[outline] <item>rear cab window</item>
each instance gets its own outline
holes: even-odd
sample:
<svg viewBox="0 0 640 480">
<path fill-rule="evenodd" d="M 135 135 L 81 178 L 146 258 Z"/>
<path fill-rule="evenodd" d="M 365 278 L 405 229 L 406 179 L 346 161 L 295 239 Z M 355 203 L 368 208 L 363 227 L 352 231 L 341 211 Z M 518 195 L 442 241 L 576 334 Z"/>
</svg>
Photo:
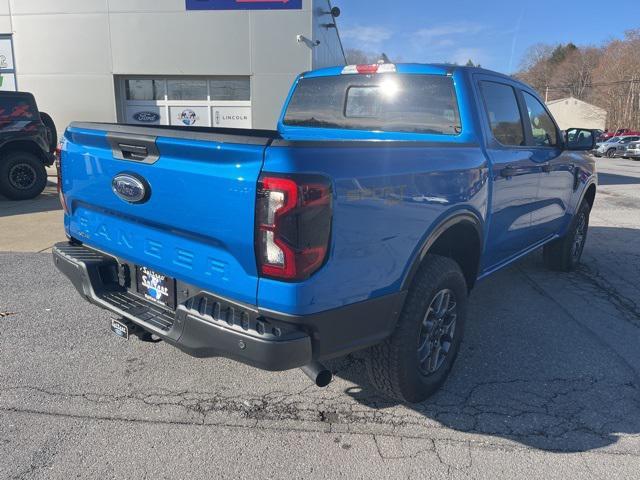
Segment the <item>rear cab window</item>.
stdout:
<svg viewBox="0 0 640 480">
<path fill-rule="evenodd" d="M 349 75 L 303 78 L 299 81 L 290 101 L 283 120 L 285 126 L 422 134 L 433 134 L 454 136 L 463 132 L 454 83 L 450 76 L 431 74 L 405 74 L 385 73 L 369 75 Z"/>
</svg>

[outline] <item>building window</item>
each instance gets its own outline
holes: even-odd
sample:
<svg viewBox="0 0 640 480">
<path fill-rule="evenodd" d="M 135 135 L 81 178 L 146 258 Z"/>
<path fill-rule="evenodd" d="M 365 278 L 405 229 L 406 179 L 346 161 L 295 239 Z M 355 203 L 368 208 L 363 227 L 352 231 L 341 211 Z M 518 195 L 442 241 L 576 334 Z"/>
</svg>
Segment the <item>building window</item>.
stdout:
<svg viewBox="0 0 640 480">
<path fill-rule="evenodd" d="M 208 100 L 207 80 L 168 80 L 168 100 L 173 101 L 180 101 L 189 100 L 204 101 Z"/>
<path fill-rule="evenodd" d="M 118 80 L 122 97 L 118 105 L 121 110 L 119 118 L 126 123 L 146 125 L 165 125 L 198 127 L 251 128 L 252 124 L 250 77 L 229 76 L 217 77 L 168 77 L 164 78 L 150 77 L 122 77 Z"/>
<path fill-rule="evenodd" d="M 166 94 L 166 83 L 164 80 L 142 79 L 132 79 L 125 82 L 126 88 L 126 96 L 127 100 L 149 101 L 160 100 L 165 100 Z"/>
<path fill-rule="evenodd" d="M 210 100 L 237 101 L 250 101 L 251 97 L 250 92 L 250 79 L 246 77 L 229 77 L 210 80 Z"/>
</svg>

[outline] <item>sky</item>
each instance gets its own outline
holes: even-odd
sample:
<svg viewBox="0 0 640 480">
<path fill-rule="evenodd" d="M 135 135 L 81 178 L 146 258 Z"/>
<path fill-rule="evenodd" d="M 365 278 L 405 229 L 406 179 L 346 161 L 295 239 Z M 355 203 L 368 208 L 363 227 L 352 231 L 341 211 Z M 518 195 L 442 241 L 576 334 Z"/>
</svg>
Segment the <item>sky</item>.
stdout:
<svg viewBox="0 0 640 480">
<path fill-rule="evenodd" d="M 607 40 L 622 37 L 625 30 L 640 28 L 640 10 L 636 1 L 622 0 L 615 2 L 615 10 L 610 10 L 606 2 L 590 0 L 560 0 L 514 1 L 452 0 L 441 2 L 426 0 L 332 0 L 332 4 L 341 8 L 342 14 L 337 21 L 345 48 L 356 48 L 375 54 L 385 52 L 394 62 L 452 62 L 464 64 L 470 59 L 484 67 L 506 73 L 517 71 L 528 47 L 537 43 L 555 44 L 572 42 L 578 45 L 600 45 Z"/>
</svg>

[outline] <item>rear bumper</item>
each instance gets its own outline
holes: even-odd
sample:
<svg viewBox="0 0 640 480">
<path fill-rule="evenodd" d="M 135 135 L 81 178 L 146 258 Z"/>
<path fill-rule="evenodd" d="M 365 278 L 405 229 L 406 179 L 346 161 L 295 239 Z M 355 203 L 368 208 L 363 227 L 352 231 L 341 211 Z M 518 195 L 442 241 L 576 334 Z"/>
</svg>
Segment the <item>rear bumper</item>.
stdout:
<svg viewBox="0 0 640 480">
<path fill-rule="evenodd" d="M 314 361 L 322 361 L 371 346 L 385 339 L 394 330 L 405 296 L 403 292 L 308 316 L 296 316 L 265 310 L 236 302 L 179 282 L 177 290 L 184 292 L 183 299 L 179 296 L 175 312 L 149 302 L 137 294 L 131 284 L 129 272 L 133 266 L 125 260 L 119 259 L 78 244 L 62 243 L 54 246 L 53 255 L 55 266 L 67 277 L 86 300 L 132 322 L 192 356 L 203 357 L 224 356 L 265 370 L 278 371 L 302 367 Z"/>
</svg>

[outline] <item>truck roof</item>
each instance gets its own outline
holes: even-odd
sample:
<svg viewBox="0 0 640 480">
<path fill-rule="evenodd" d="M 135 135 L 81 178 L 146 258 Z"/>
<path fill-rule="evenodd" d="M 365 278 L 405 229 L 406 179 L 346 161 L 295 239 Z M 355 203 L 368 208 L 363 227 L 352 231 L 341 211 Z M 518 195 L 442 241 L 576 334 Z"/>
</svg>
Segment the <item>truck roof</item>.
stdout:
<svg viewBox="0 0 640 480">
<path fill-rule="evenodd" d="M 522 83 L 510 76 L 494 71 L 478 67 L 461 66 L 449 64 L 433 64 L 411 63 L 396 63 L 395 65 L 397 73 L 410 74 L 450 75 L 458 71 L 467 71 L 473 73 L 483 73 L 506 78 Z M 337 66 L 310 71 L 301 75 L 305 78 L 313 78 L 334 76 L 342 74 L 346 66 Z"/>
</svg>

